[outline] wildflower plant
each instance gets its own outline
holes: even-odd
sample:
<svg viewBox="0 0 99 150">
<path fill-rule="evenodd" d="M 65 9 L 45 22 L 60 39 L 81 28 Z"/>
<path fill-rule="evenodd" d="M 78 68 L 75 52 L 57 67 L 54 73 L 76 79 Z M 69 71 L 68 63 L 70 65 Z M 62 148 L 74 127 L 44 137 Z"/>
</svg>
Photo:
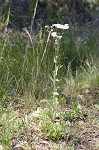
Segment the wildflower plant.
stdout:
<svg viewBox="0 0 99 150">
<path fill-rule="evenodd" d="M 54 117 L 51 119 L 55 119 L 56 115 L 58 111 L 58 104 L 59 106 L 58 95 L 59 97 L 58 88 L 59 88 L 58 83 L 60 80 L 58 78 L 58 72 L 61 67 L 62 67 L 59 63 L 59 54 L 60 44 L 62 36 L 57 30 L 58 29 L 65 30 L 69 28 L 69 25 L 67 24 L 63 25 L 59 24 L 53 24 L 51 27 L 51 29 L 50 33 L 54 40 L 54 48 L 55 52 L 54 59 L 54 69 L 52 77 L 51 75 L 50 78 L 51 79 L 53 86 L 52 101 L 52 115 L 53 113 L 52 117 Z M 56 31 L 54 31 L 54 28 L 56 28 Z"/>
</svg>

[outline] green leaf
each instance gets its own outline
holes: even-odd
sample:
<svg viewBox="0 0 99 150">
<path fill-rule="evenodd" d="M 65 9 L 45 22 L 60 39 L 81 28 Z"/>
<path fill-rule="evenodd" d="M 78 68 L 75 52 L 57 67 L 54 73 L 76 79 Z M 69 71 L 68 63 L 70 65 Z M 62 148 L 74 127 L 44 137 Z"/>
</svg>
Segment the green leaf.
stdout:
<svg viewBox="0 0 99 150">
<path fill-rule="evenodd" d="M 41 103 L 48 103 L 48 100 L 46 99 L 44 99 L 39 102 Z"/>
<path fill-rule="evenodd" d="M 56 58 L 54 58 L 54 62 L 56 65 L 57 61 Z"/>
<path fill-rule="evenodd" d="M 99 110 L 99 104 L 95 104 L 95 108 Z"/>
<path fill-rule="evenodd" d="M 53 103 L 56 108 L 59 104 L 59 103 L 58 99 L 54 99 L 54 102 Z"/>
<path fill-rule="evenodd" d="M 53 92 L 54 97 L 55 96 L 58 96 L 60 94 L 57 92 Z"/>
<path fill-rule="evenodd" d="M 50 79 L 53 83 L 53 78 L 50 74 L 49 77 Z"/>
</svg>

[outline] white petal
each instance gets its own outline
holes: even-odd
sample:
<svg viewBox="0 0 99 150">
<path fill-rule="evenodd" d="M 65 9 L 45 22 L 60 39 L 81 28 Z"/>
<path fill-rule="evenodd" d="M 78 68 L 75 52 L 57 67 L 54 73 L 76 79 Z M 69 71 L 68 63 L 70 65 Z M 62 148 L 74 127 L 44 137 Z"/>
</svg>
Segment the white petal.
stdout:
<svg viewBox="0 0 99 150">
<path fill-rule="evenodd" d="M 59 29 L 64 29 L 62 30 L 67 29 L 69 28 L 69 25 L 67 24 L 61 25 L 63 24 L 53 24 L 52 27 L 55 27 Z"/>
<path fill-rule="evenodd" d="M 53 32 L 50 34 L 54 37 L 57 37 L 57 32 Z"/>
</svg>

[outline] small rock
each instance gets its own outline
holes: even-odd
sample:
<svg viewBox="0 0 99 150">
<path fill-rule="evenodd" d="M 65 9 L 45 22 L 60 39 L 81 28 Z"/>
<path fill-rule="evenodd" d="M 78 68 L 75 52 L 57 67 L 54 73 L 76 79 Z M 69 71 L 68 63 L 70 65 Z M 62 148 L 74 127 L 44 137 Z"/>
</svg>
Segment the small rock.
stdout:
<svg viewBox="0 0 99 150">
<path fill-rule="evenodd" d="M 27 142 L 25 141 L 21 142 L 19 143 L 21 144 L 18 144 L 11 149 L 14 150 L 28 150 L 26 149 L 31 150 L 31 148 L 29 147 Z"/>
<path fill-rule="evenodd" d="M 49 142 L 47 141 L 40 141 L 40 145 L 41 144 L 49 145 Z"/>
<path fill-rule="evenodd" d="M 81 126 L 85 123 L 81 120 L 82 121 L 78 121 L 78 125 Z"/>
<path fill-rule="evenodd" d="M 17 144 L 16 146 L 11 149 L 14 150 L 26 150 L 20 145 L 18 146 Z"/>
</svg>

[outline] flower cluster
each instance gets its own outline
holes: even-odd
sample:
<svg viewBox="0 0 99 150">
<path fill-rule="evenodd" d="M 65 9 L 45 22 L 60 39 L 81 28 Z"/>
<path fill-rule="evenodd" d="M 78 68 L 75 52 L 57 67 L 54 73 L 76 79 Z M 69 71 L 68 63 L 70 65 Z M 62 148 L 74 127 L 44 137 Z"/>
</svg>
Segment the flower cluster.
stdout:
<svg viewBox="0 0 99 150">
<path fill-rule="evenodd" d="M 61 36 L 60 36 L 56 33 L 58 32 L 51 32 L 52 37 L 60 39 L 63 37 Z"/>
<path fill-rule="evenodd" d="M 62 37 L 62 36 L 57 34 L 57 32 L 53 32 L 53 27 L 55 27 L 55 28 L 64 30 L 69 29 L 69 25 L 67 24 L 61 25 L 63 24 L 54 24 L 50 27 L 52 28 L 52 32 L 51 33 L 52 37 L 59 39 L 63 38 Z"/>
<path fill-rule="evenodd" d="M 69 29 L 69 25 L 67 24 L 61 25 L 63 24 L 53 24 L 52 27 L 56 27 L 56 28 L 64 30 Z"/>
</svg>

